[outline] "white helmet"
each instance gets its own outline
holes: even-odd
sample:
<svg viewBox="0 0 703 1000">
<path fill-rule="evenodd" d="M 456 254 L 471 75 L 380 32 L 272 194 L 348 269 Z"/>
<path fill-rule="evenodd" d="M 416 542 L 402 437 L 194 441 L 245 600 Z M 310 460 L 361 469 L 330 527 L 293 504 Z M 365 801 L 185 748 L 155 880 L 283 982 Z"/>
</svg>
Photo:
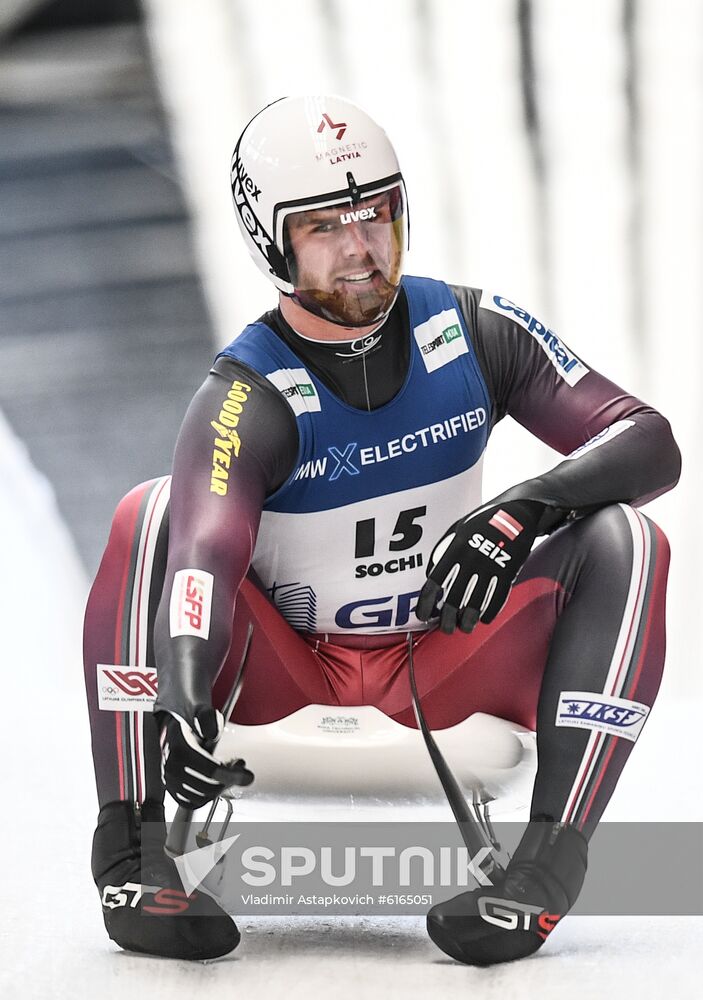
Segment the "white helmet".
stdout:
<svg viewBox="0 0 703 1000">
<path fill-rule="evenodd" d="M 337 96 L 286 97 L 267 106 L 250 121 L 238 140 L 232 159 L 231 182 L 238 222 L 248 248 L 256 264 L 281 292 L 294 298 L 308 310 L 334 323 L 358 327 L 381 321 L 391 309 L 399 289 L 408 234 L 407 198 L 397 159 L 386 133 L 359 107 Z"/>
</svg>

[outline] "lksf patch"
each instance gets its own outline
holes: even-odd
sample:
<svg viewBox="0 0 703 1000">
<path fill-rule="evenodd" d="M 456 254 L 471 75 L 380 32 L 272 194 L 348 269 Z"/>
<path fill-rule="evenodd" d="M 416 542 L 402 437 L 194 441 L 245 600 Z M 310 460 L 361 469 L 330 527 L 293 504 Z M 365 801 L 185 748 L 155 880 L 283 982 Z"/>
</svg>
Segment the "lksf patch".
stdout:
<svg viewBox="0 0 703 1000">
<path fill-rule="evenodd" d="M 456 309 L 452 308 L 441 312 L 432 317 L 424 323 L 414 328 L 413 332 L 427 371 L 432 372 L 454 360 L 469 350 Z"/>
<path fill-rule="evenodd" d="M 559 698 L 555 723 L 558 727 L 584 728 L 599 731 L 635 742 L 649 713 L 649 706 L 622 698 L 581 691 L 563 691 Z"/>
<path fill-rule="evenodd" d="M 229 479 L 232 463 L 239 455 L 241 440 L 237 428 L 245 404 L 251 391 L 251 386 L 240 381 L 234 381 L 223 403 L 217 419 L 210 422 L 216 436 L 213 447 L 210 492 L 220 496 L 226 496 L 228 489 Z"/>
<path fill-rule="evenodd" d="M 97 664 L 97 680 L 98 706 L 100 711 L 150 711 L 155 701 L 157 692 L 157 674 L 154 668 L 120 665 Z"/>
<path fill-rule="evenodd" d="M 207 640 L 209 636 L 214 578 L 211 573 L 197 569 L 184 569 L 176 572 L 170 597 L 170 637 L 186 635 L 196 636 Z"/>
</svg>

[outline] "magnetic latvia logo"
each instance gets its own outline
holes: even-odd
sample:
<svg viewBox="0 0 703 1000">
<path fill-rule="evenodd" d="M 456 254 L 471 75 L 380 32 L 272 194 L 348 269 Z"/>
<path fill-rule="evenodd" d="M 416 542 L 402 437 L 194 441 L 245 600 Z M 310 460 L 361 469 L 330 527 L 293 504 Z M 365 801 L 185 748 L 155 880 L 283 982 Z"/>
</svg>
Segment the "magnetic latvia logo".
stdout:
<svg viewBox="0 0 703 1000">
<path fill-rule="evenodd" d="M 333 122 L 328 114 L 323 113 L 322 118 L 318 126 L 317 131 L 318 134 L 322 133 L 326 127 L 333 131 L 336 130 L 336 137 L 337 141 L 341 141 L 347 129 L 347 122 Z"/>
<path fill-rule="evenodd" d="M 357 142 L 350 143 L 322 151 L 315 154 L 315 160 L 319 162 L 325 160 L 332 165 L 361 157 L 368 145 L 367 141 L 362 140 Z M 335 132 L 336 142 L 341 142 L 348 127 L 348 122 L 333 122 L 328 114 L 324 113 L 317 128 L 317 133 L 321 134 L 328 130 Z"/>
</svg>

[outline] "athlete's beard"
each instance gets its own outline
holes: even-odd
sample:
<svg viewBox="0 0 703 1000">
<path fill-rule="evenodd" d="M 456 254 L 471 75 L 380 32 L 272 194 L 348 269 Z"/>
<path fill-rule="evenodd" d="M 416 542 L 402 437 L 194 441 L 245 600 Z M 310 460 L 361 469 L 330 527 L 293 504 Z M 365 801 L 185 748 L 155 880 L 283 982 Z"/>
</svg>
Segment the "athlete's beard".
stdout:
<svg viewBox="0 0 703 1000">
<path fill-rule="evenodd" d="M 348 327 L 362 327 L 370 325 L 383 319 L 391 309 L 398 292 L 402 271 L 403 253 L 401 247 L 400 227 L 396 222 L 390 261 L 380 268 L 371 257 L 364 266 L 377 273 L 373 287 L 365 290 L 348 287 L 330 291 L 313 288 L 296 288 L 292 297 L 305 309 L 331 322 Z"/>
<path fill-rule="evenodd" d="M 397 294 L 398 286 L 391 283 L 385 277 L 377 288 L 357 292 L 338 290 L 330 292 L 319 289 L 296 289 L 294 297 L 305 309 L 327 320 L 344 326 L 355 327 L 367 326 L 383 318 L 392 306 Z"/>
</svg>

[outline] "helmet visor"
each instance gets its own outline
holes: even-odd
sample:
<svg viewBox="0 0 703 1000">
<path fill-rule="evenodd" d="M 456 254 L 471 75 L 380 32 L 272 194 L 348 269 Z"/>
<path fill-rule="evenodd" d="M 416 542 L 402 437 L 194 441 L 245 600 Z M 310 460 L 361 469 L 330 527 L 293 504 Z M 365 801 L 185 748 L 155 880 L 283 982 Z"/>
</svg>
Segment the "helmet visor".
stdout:
<svg viewBox="0 0 703 1000">
<path fill-rule="evenodd" d="M 407 215 L 402 185 L 396 184 L 377 193 L 370 192 L 354 204 L 349 199 L 337 204 L 319 205 L 288 213 L 283 224 L 283 245 L 295 299 L 308 310 L 330 321 L 350 327 L 366 326 L 382 320 L 389 312 L 397 295 L 402 274 L 407 230 Z"/>
</svg>

